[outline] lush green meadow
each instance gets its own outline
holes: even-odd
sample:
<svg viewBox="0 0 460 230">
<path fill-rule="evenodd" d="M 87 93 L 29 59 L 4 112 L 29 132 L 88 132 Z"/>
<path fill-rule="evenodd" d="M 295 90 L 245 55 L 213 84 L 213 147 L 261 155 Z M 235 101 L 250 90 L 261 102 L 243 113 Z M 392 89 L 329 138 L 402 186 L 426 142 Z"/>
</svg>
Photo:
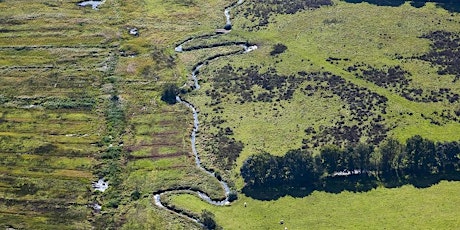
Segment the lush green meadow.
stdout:
<svg viewBox="0 0 460 230">
<path fill-rule="evenodd" d="M 215 207 L 202 202 L 194 196 L 187 195 L 175 196 L 171 198 L 172 202 L 196 213 L 200 213 L 203 208 L 215 213 L 217 222 L 226 229 L 284 229 L 284 227 L 291 229 L 394 229 L 455 229 L 460 223 L 457 217 L 457 208 L 460 202 L 456 195 L 460 188 L 459 182 L 442 182 L 426 189 L 418 189 L 411 186 L 405 186 L 393 189 L 381 188 L 362 193 L 344 192 L 338 194 L 322 192 L 314 192 L 307 197 L 299 198 L 289 196 L 281 198 L 275 201 L 264 201 L 254 200 L 243 196 L 229 207 Z M 284 224 L 279 224 L 282 219 Z M 246 201 L 247 207 L 243 206 Z"/>
<path fill-rule="evenodd" d="M 214 99 L 206 95 L 206 90 L 211 90 L 218 84 L 212 83 L 218 73 L 223 73 L 223 67 L 229 65 L 235 69 L 241 68 L 245 70 L 255 66 L 260 67 L 259 73 L 266 73 L 269 68 L 275 69 L 277 74 L 283 76 L 297 75 L 301 70 L 308 73 L 329 72 L 339 76 L 347 82 L 386 98 L 385 115 L 379 111 L 372 111 L 375 116 L 382 116 L 382 121 L 377 122 L 389 130 L 384 134 L 405 141 L 408 137 L 418 134 L 433 140 L 444 141 L 459 140 L 460 123 L 454 120 L 446 119 L 436 115 L 446 110 L 452 113 L 460 106 L 458 101 L 452 103 L 444 100 L 437 102 L 412 101 L 394 92 L 394 89 L 382 87 L 358 77 L 353 73 L 347 71 L 348 67 L 358 63 L 363 63 L 379 69 L 388 66 L 400 66 L 411 74 L 405 76 L 410 79 L 410 87 L 421 88 L 426 92 L 447 88 L 458 94 L 460 89 L 458 84 L 452 83 L 455 75 L 441 75 L 437 73 L 438 67 L 415 58 L 430 50 L 430 41 L 419 37 L 432 31 L 439 30 L 458 32 L 458 13 L 450 13 L 431 4 L 421 8 L 414 8 L 407 3 L 399 7 L 384 7 L 365 4 L 353 4 L 337 1 L 334 6 L 327 6 L 311 11 L 306 11 L 290 15 L 277 15 L 270 17 L 271 24 L 256 31 L 245 31 L 245 27 L 231 32 L 261 46 L 257 51 L 244 55 L 223 58 L 202 69 L 203 89 L 189 98 L 200 109 L 205 129 L 213 130 L 212 119 L 218 117 L 224 121 L 219 127 L 231 127 L 234 132 L 234 138 L 243 142 L 245 147 L 238 160 L 238 166 L 251 154 L 264 151 L 274 154 L 284 154 L 287 150 L 301 147 L 303 139 L 310 140 L 305 132 L 308 127 L 313 127 L 317 132 L 321 130 L 320 126 L 330 126 L 340 122 L 350 125 L 361 123 L 370 126 L 373 118 L 361 120 L 350 117 L 350 105 L 336 94 L 319 93 L 306 97 L 303 89 L 311 83 L 302 79 L 290 100 L 274 100 L 270 102 L 250 101 L 246 103 L 240 103 L 239 92 L 221 93 L 221 103 L 215 106 L 209 106 Z M 289 49 L 275 57 L 268 55 L 275 43 L 284 43 Z M 246 18 L 236 16 L 234 28 L 251 23 Z M 250 89 L 255 94 L 268 91 L 257 85 Z M 238 80 L 246 76 L 235 71 L 231 73 Z M 364 133 L 359 137 L 362 142 L 368 138 Z M 329 57 L 343 59 L 330 63 Z M 217 106 L 224 108 L 216 111 Z M 438 119 L 440 123 L 431 122 Z"/>
</svg>

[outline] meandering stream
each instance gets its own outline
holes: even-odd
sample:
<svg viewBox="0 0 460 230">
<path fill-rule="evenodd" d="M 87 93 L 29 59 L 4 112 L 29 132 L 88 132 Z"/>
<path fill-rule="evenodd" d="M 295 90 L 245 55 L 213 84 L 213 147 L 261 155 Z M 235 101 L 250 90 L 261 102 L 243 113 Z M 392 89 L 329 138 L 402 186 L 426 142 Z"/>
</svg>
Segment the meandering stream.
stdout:
<svg viewBox="0 0 460 230">
<path fill-rule="evenodd" d="M 177 211 L 163 204 L 161 200 L 161 196 L 170 193 L 180 193 L 195 194 L 203 200 L 213 205 L 221 206 L 230 204 L 229 197 L 230 189 L 227 183 L 223 180 L 218 178 L 213 172 L 209 171 L 201 165 L 200 158 L 196 148 L 196 137 L 199 127 L 198 113 L 196 107 L 190 103 L 177 96 L 176 101 L 188 107 L 193 112 L 193 128 L 191 134 L 191 143 L 192 151 L 195 157 L 196 166 L 207 174 L 219 180 L 221 186 L 225 193 L 225 199 L 221 200 L 213 200 L 207 194 L 202 191 L 190 188 L 180 188 L 161 191 L 154 193 L 154 203 L 159 207 L 165 209 L 178 215 L 200 224 L 200 220 L 188 214 Z M 226 36 L 223 34 L 218 35 L 203 35 L 190 38 L 177 45 L 174 50 L 177 52 L 185 52 L 190 50 L 194 50 L 222 46 L 229 46 L 240 45 L 241 50 L 233 52 L 215 55 L 206 59 L 196 64 L 192 71 L 192 78 L 194 82 L 194 90 L 199 90 L 200 86 L 198 80 L 199 69 L 206 65 L 211 61 L 220 57 L 250 52 L 258 48 L 257 46 L 242 42 L 232 42 L 212 45 L 208 47 L 201 47 L 184 49 L 183 46 L 190 41 L 201 38 L 207 38 L 217 36 Z M 234 7 L 243 3 L 243 0 L 239 0 L 223 10 L 226 20 L 226 25 L 231 25 L 230 10 Z"/>
</svg>

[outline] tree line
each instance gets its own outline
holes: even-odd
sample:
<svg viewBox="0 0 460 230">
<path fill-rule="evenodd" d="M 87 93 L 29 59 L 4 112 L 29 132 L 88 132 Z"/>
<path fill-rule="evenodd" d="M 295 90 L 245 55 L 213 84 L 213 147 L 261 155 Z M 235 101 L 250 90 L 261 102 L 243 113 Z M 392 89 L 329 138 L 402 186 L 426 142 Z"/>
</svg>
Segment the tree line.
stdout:
<svg viewBox="0 0 460 230">
<path fill-rule="evenodd" d="M 314 155 L 306 149 L 289 150 L 284 156 L 275 156 L 265 152 L 250 156 L 243 164 L 240 171 L 245 183 L 245 187 L 251 189 L 285 187 L 289 188 L 296 187 L 307 187 L 313 189 L 321 187 L 326 179 L 337 178 L 344 180 L 360 177 L 382 182 L 389 181 L 407 182 L 414 180 L 435 176 L 456 175 L 460 170 L 460 142 L 434 142 L 417 135 L 407 139 L 405 145 L 392 138 L 383 141 L 379 146 L 363 143 L 347 146 L 342 148 L 334 145 L 323 146 L 319 154 Z"/>
</svg>

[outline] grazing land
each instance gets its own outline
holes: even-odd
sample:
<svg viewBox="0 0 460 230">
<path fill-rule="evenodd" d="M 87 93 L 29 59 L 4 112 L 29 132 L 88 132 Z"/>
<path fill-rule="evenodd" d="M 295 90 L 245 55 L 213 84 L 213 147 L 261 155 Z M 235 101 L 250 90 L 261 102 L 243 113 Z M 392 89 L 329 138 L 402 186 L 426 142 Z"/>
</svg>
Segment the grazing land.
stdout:
<svg viewBox="0 0 460 230">
<path fill-rule="evenodd" d="M 197 136 L 197 148 L 203 165 L 226 180 L 239 197 L 230 206 L 215 207 L 190 194 L 169 194 L 162 198 L 167 206 L 204 220 L 203 213 L 208 214 L 224 229 L 328 229 L 333 228 L 350 229 L 387 228 L 458 229 L 459 182 L 443 180 L 425 188 L 397 184 L 390 189 L 379 184 L 364 192 L 353 192 L 339 188 L 327 191 L 300 188 L 286 196 L 262 200 L 244 193 L 245 182 L 239 171 L 250 156 L 266 153 L 279 157 L 291 150 L 302 150 L 318 156 L 325 145 L 343 148 L 363 143 L 378 147 L 390 137 L 402 143 L 416 135 L 438 143 L 460 141 L 460 15 L 455 4 L 416 1 L 395 1 L 390 4 L 377 4 L 373 1 L 324 0 L 314 1 L 296 0 L 288 2 L 248 0 L 231 10 L 232 31 L 227 34 L 197 38 L 184 45 L 182 53 L 174 52 L 176 45 L 187 39 L 214 33 L 225 26 L 223 9 L 235 2 L 231 0 L 107 0 L 96 10 L 77 6 L 77 1 L 61 0 L 0 0 L 0 172 L 0 228 L 33 229 L 201 229 L 200 225 L 155 205 L 153 193 L 187 188 L 203 191 L 214 199 L 223 199 L 225 195 L 217 179 L 196 167 L 190 141 L 193 119 L 190 110 L 181 103 L 170 105 L 161 100 L 165 87 L 176 85 L 181 96 L 197 108 L 200 126 Z M 215 45 L 215 44 L 256 44 L 259 48 L 252 52 L 223 56 L 206 63 L 198 72 L 201 89 L 192 91 L 191 71 L 198 63 L 210 57 L 237 52 L 242 47 Z M 105 192 L 94 191 L 90 183 L 104 177 L 110 184 Z M 94 210 L 94 204 L 101 204 L 102 210 Z M 135 28 L 139 33 L 134 36 L 128 32 Z"/>
<path fill-rule="evenodd" d="M 226 229 L 282 229 L 286 228 L 297 230 L 308 228 L 317 229 L 329 229 L 333 228 L 348 229 L 392 229 L 396 228 L 403 229 L 417 229 L 424 228 L 449 229 L 456 228 L 459 224 L 455 214 L 460 201 L 455 195 L 460 189 L 458 182 L 442 182 L 427 189 L 418 189 L 411 186 L 405 186 L 393 189 L 381 188 L 363 193 L 343 192 L 338 194 L 321 192 L 315 192 L 307 197 L 302 198 L 287 196 L 274 201 L 263 201 L 250 199 L 243 196 L 230 207 L 215 207 L 202 202 L 196 197 L 187 195 L 172 197 L 171 200 L 178 206 L 184 207 L 193 212 L 200 213 L 202 209 L 210 210 L 215 213 L 217 222 Z M 279 224 L 282 219 L 284 224 Z"/>
</svg>

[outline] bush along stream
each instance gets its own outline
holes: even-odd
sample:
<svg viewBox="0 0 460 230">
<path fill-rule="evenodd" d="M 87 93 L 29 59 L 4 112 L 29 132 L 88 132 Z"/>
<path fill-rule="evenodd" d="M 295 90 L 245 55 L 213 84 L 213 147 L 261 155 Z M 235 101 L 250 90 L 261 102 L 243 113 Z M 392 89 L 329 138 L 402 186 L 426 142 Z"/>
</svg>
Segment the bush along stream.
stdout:
<svg viewBox="0 0 460 230">
<path fill-rule="evenodd" d="M 175 214 L 190 220 L 208 228 L 206 221 L 184 212 L 169 206 L 162 202 L 161 197 L 162 195 L 171 194 L 178 194 L 182 193 L 191 194 L 195 194 L 203 200 L 213 205 L 220 206 L 229 205 L 231 201 L 235 200 L 236 198 L 235 194 L 231 192 L 227 183 L 217 174 L 205 168 L 201 164 L 200 157 L 196 148 L 196 137 L 199 127 L 198 113 L 194 105 L 178 96 L 179 89 L 170 86 L 170 89 L 165 92 L 167 94 L 163 100 L 170 104 L 176 103 L 180 103 L 188 107 L 193 112 L 193 129 L 191 133 L 191 141 L 192 151 L 195 157 L 196 166 L 202 170 L 207 174 L 215 178 L 219 181 L 222 188 L 225 192 L 225 199 L 219 200 L 213 200 L 209 195 L 202 191 L 190 188 L 177 188 L 160 191 L 154 193 L 154 203 L 159 207 L 167 210 Z M 218 36 L 222 36 L 231 30 L 230 10 L 234 7 L 244 3 L 240 0 L 232 4 L 225 9 L 224 12 L 226 18 L 225 33 L 211 34 L 202 35 L 186 39 L 175 47 L 175 52 L 183 52 L 201 49 L 225 46 L 239 46 L 242 48 L 236 51 L 218 54 L 196 63 L 191 74 L 194 82 L 193 90 L 199 90 L 200 86 L 198 80 L 199 69 L 202 68 L 211 61 L 220 57 L 246 53 L 256 49 L 258 47 L 247 42 L 232 42 L 211 44 L 211 45 L 183 48 L 185 44 L 196 39 L 211 38 Z M 171 98 L 175 96 L 175 100 Z"/>
</svg>

